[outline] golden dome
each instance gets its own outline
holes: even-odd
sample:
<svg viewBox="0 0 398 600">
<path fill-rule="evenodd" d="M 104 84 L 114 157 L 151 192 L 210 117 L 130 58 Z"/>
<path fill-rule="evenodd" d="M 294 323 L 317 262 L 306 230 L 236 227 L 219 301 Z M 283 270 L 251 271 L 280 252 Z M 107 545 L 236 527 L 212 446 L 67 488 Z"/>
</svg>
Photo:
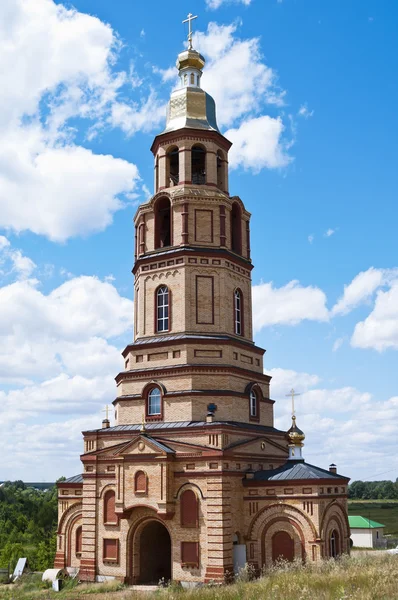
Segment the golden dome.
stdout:
<svg viewBox="0 0 398 600">
<path fill-rule="evenodd" d="M 176 63 L 176 66 L 179 71 L 186 68 L 192 68 L 197 69 L 201 71 L 205 64 L 205 59 L 200 53 L 193 49 L 185 50 L 178 55 Z"/>
<path fill-rule="evenodd" d="M 162 133 L 166 133 L 184 128 L 189 128 L 206 130 L 219 132 L 216 119 L 216 109 L 214 99 L 200 87 L 200 83 L 202 74 L 202 70 L 205 64 L 205 59 L 200 53 L 192 48 L 188 48 L 179 54 L 177 60 L 176 65 L 179 72 L 180 86 L 172 92 L 167 108 L 166 128 Z"/>
<path fill-rule="evenodd" d="M 297 427 L 296 422 L 296 418 L 293 414 L 292 419 L 292 425 L 290 429 L 288 430 L 287 435 L 288 438 L 290 443 L 291 444 L 295 446 L 303 446 L 303 442 L 305 438 L 305 436 L 304 432 Z"/>
</svg>

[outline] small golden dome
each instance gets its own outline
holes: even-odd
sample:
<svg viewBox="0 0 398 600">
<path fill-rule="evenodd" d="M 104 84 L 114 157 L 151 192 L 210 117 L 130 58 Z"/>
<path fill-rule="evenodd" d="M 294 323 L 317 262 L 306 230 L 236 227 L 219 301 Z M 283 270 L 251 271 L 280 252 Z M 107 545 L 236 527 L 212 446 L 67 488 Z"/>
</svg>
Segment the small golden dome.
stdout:
<svg viewBox="0 0 398 600">
<path fill-rule="evenodd" d="M 189 49 L 184 51 L 179 54 L 176 62 L 176 66 L 179 71 L 186 68 L 190 67 L 195 69 L 202 70 L 205 64 L 205 60 L 203 56 L 197 51 L 192 49 Z"/>
<path fill-rule="evenodd" d="M 292 419 L 292 425 L 290 429 L 288 430 L 287 435 L 288 439 L 291 444 L 297 446 L 303 446 L 303 442 L 305 438 L 305 436 L 304 432 L 297 427 L 296 422 L 296 418 L 293 414 Z"/>
</svg>

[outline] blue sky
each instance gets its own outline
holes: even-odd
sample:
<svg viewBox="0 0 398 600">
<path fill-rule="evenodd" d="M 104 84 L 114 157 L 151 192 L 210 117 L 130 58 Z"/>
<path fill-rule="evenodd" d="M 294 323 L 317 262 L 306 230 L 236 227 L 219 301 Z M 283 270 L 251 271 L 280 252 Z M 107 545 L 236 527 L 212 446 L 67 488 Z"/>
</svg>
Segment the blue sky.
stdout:
<svg viewBox="0 0 398 600">
<path fill-rule="evenodd" d="M 165 122 L 165 104 L 175 83 L 175 60 L 187 33 L 181 22 L 189 10 L 196 15 L 194 44 L 207 58 L 202 86 L 216 98 L 219 127 L 234 144 L 230 154 L 230 192 L 240 196 L 253 216 L 251 222 L 256 343 L 266 349 L 265 368 L 272 376 L 277 427 L 289 427 L 289 403 L 285 395 L 293 385 L 301 394 L 297 403 L 299 424 L 307 433 L 305 457 L 323 467 L 334 461 L 341 472 L 355 479 L 398 477 L 396 451 L 398 399 L 397 382 L 398 321 L 397 191 L 398 87 L 397 8 L 394 3 L 359 0 L 328 2 L 305 0 L 194 0 L 169 3 L 93 0 L 67 2 L 7 0 L 0 5 L 0 263 L 0 449 L 4 458 L 0 478 L 49 479 L 78 472 L 82 429 L 99 426 L 103 405 L 115 398 L 114 377 L 121 367 L 120 351 L 132 336 L 133 215 L 138 204 L 152 193 L 153 165 L 150 144 Z"/>
</svg>

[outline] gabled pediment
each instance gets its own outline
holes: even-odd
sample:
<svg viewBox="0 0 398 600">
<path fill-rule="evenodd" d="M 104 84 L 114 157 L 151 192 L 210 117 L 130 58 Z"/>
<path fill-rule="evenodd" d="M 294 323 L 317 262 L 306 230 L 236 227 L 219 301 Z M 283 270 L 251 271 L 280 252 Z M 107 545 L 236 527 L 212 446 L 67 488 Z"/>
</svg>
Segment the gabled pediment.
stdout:
<svg viewBox="0 0 398 600">
<path fill-rule="evenodd" d="M 140 436 L 124 445 L 121 449 L 120 447 L 117 454 L 118 457 L 124 457 L 134 455 L 152 455 L 156 456 L 160 455 L 175 454 L 174 450 L 164 444 L 145 434 L 141 434 Z"/>
<path fill-rule="evenodd" d="M 286 459 L 287 448 L 263 436 L 260 436 L 254 439 L 253 438 L 236 443 L 231 445 L 225 449 L 230 454 L 249 455 L 256 454 L 261 455 L 263 454 L 269 456 L 269 455 Z"/>
</svg>

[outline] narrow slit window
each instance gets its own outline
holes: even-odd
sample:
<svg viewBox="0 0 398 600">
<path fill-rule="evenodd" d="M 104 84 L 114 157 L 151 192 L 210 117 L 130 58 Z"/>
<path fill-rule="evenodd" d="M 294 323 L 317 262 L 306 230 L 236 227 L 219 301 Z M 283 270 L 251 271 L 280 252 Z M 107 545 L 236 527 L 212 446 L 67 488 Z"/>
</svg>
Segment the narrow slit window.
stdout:
<svg viewBox="0 0 398 600">
<path fill-rule="evenodd" d="M 256 392 L 252 390 L 250 393 L 250 417 L 255 418 L 258 416 L 257 397 Z"/>
<path fill-rule="evenodd" d="M 242 335 L 242 299 L 240 291 L 236 290 L 234 293 L 234 311 L 235 335 Z"/>
</svg>

